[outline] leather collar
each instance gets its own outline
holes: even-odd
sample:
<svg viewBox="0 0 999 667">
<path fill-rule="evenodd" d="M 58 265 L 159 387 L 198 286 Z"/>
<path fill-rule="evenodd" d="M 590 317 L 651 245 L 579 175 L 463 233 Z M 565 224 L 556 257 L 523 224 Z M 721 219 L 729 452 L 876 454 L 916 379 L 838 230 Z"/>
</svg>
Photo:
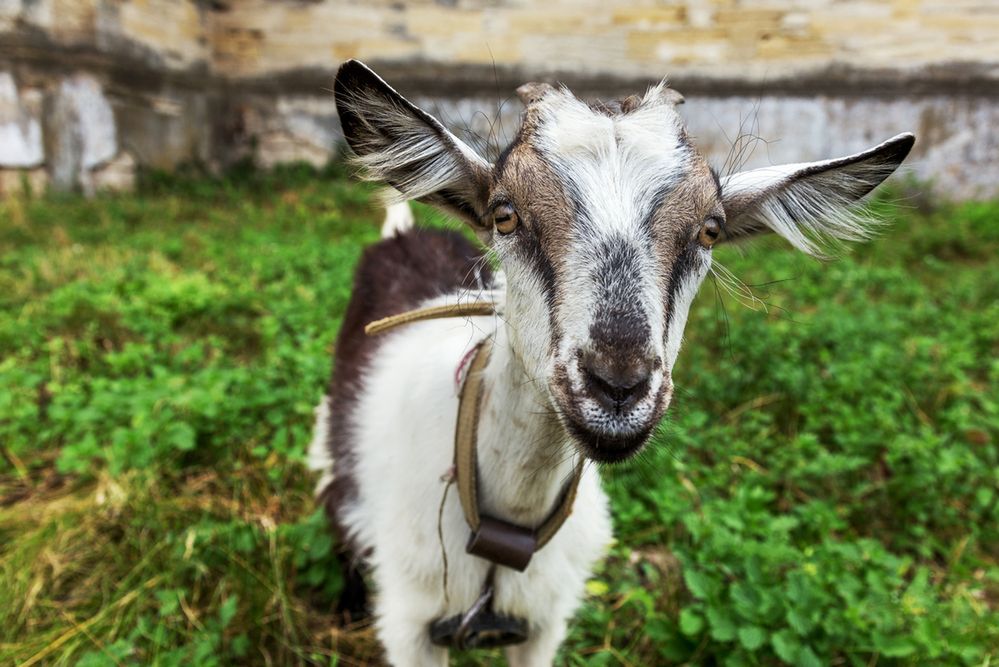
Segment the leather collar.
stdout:
<svg viewBox="0 0 999 667">
<path fill-rule="evenodd" d="M 466 548 L 468 553 L 484 558 L 494 563 L 522 571 L 527 567 L 534 553 L 546 545 L 558 531 L 571 513 L 582 472 L 584 460 L 580 457 L 570 478 L 563 487 L 556 505 L 542 523 L 535 527 L 520 526 L 495 517 L 485 516 L 480 513 L 478 498 L 477 436 L 483 397 L 483 372 L 488 364 L 492 348 L 491 340 L 487 339 L 480 343 L 471 362 L 461 393 L 455 435 L 455 467 L 460 501 L 471 535 Z"/>
<path fill-rule="evenodd" d="M 465 552 L 519 571 L 526 569 L 534 553 L 544 547 L 558 531 L 572 512 L 572 508 L 583 471 L 584 459 L 579 457 L 571 477 L 563 487 L 556 505 L 540 525 L 533 527 L 520 526 L 495 517 L 480 514 L 478 497 L 477 438 L 484 391 L 484 371 L 489 362 L 493 343 L 487 337 L 475 349 L 459 395 L 459 407 L 455 431 L 454 462 L 460 501 L 466 521 L 472 531 Z M 365 327 L 366 334 L 375 335 L 402 325 L 420 320 L 450 317 L 494 314 L 497 310 L 494 302 L 479 302 L 435 306 L 405 312 L 375 321 Z"/>
</svg>

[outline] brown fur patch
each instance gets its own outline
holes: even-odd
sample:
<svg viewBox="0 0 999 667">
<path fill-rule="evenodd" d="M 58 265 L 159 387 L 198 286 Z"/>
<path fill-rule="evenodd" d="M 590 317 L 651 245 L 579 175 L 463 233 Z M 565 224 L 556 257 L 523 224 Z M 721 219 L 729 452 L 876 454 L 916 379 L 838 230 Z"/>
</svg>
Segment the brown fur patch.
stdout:
<svg viewBox="0 0 999 667">
<path fill-rule="evenodd" d="M 724 214 L 716 181 L 705 160 L 695 152 L 688 175 L 666 196 L 652 216 L 650 228 L 653 243 L 656 247 L 656 254 L 663 263 L 664 271 L 660 287 L 666 307 L 664 324 L 667 331 L 672 314 L 674 295 L 682 278 L 691 267 L 687 265 L 698 242 L 696 237 L 705 218 L 714 216 L 724 221 Z"/>
<path fill-rule="evenodd" d="M 561 333 L 554 316 L 561 299 L 561 282 L 556 277 L 564 271 L 565 258 L 572 231 L 572 222 L 576 214 L 575 204 L 566 192 L 566 186 L 558 175 L 531 143 L 532 124 L 526 121 L 518 140 L 506 156 L 502 171 L 498 174 L 492 197 L 493 201 L 508 200 L 515 204 L 521 219 L 521 227 L 518 231 L 518 254 L 536 272 L 543 285 L 552 316 L 550 320 L 553 342 L 557 341 Z"/>
</svg>

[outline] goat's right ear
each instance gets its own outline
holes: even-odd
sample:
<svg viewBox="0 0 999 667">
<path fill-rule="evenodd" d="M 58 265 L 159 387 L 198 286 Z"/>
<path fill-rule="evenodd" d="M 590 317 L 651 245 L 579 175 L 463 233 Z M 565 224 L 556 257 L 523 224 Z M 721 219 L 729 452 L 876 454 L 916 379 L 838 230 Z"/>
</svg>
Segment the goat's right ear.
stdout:
<svg viewBox="0 0 999 667">
<path fill-rule="evenodd" d="M 486 231 L 490 225 L 484 220 L 491 166 L 433 117 L 407 100 L 364 64 L 350 59 L 339 68 L 334 85 L 334 96 L 345 138 L 353 152 L 365 178 L 390 185 L 401 194 L 401 199 L 416 199 L 442 208 L 463 218 L 478 231 Z"/>
</svg>

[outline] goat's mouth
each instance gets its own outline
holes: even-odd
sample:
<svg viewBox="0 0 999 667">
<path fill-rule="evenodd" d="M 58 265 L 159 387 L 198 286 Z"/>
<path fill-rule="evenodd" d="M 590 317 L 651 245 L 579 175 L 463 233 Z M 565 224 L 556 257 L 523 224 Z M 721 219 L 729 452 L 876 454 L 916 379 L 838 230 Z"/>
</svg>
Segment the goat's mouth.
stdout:
<svg viewBox="0 0 999 667">
<path fill-rule="evenodd" d="M 582 454 L 592 460 L 603 463 L 615 463 L 629 459 L 639 452 L 650 439 L 669 403 L 672 393 L 671 383 L 667 379 L 659 384 L 658 390 L 628 409 L 610 410 L 585 392 L 573 392 L 566 386 L 553 386 L 554 401 L 562 423 Z"/>
<path fill-rule="evenodd" d="M 602 463 L 616 463 L 629 459 L 640 451 L 649 440 L 655 424 L 641 430 L 628 434 L 601 433 L 594 431 L 589 427 L 567 418 L 563 420 L 569 433 L 579 448 L 583 455 L 592 460 Z"/>
</svg>

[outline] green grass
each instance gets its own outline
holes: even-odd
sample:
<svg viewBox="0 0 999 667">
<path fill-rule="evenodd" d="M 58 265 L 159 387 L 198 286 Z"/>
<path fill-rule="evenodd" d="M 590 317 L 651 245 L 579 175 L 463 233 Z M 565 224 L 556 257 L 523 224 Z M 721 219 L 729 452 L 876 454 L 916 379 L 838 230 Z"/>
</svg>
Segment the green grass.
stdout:
<svg viewBox="0 0 999 667">
<path fill-rule="evenodd" d="M 323 522 L 310 497 L 314 479 L 302 464 L 314 407 L 330 371 L 330 348 L 350 293 L 350 276 L 362 247 L 377 239 L 377 217 L 367 189 L 349 183 L 340 172 L 288 169 L 269 176 L 244 174 L 219 180 L 188 177 L 150 179 L 135 196 L 4 200 L 0 211 L 0 664 L 369 664 L 380 655 L 370 627 L 336 627 L 331 611 L 341 580 Z M 675 378 L 679 394 L 658 439 L 639 460 L 606 471 L 619 541 L 592 583 L 559 661 L 571 665 L 995 664 L 999 654 L 999 205 L 983 203 L 912 207 L 879 201 L 876 208 L 895 223 L 882 238 L 838 262 L 819 264 L 774 241 L 718 250 L 716 256 L 766 302 L 766 308 L 748 309 L 708 281 L 694 305 Z M 488 651 L 458 662 L 500 661 Z M 444 224 L 423 208 L 424 222 Z"/>
</svg>

